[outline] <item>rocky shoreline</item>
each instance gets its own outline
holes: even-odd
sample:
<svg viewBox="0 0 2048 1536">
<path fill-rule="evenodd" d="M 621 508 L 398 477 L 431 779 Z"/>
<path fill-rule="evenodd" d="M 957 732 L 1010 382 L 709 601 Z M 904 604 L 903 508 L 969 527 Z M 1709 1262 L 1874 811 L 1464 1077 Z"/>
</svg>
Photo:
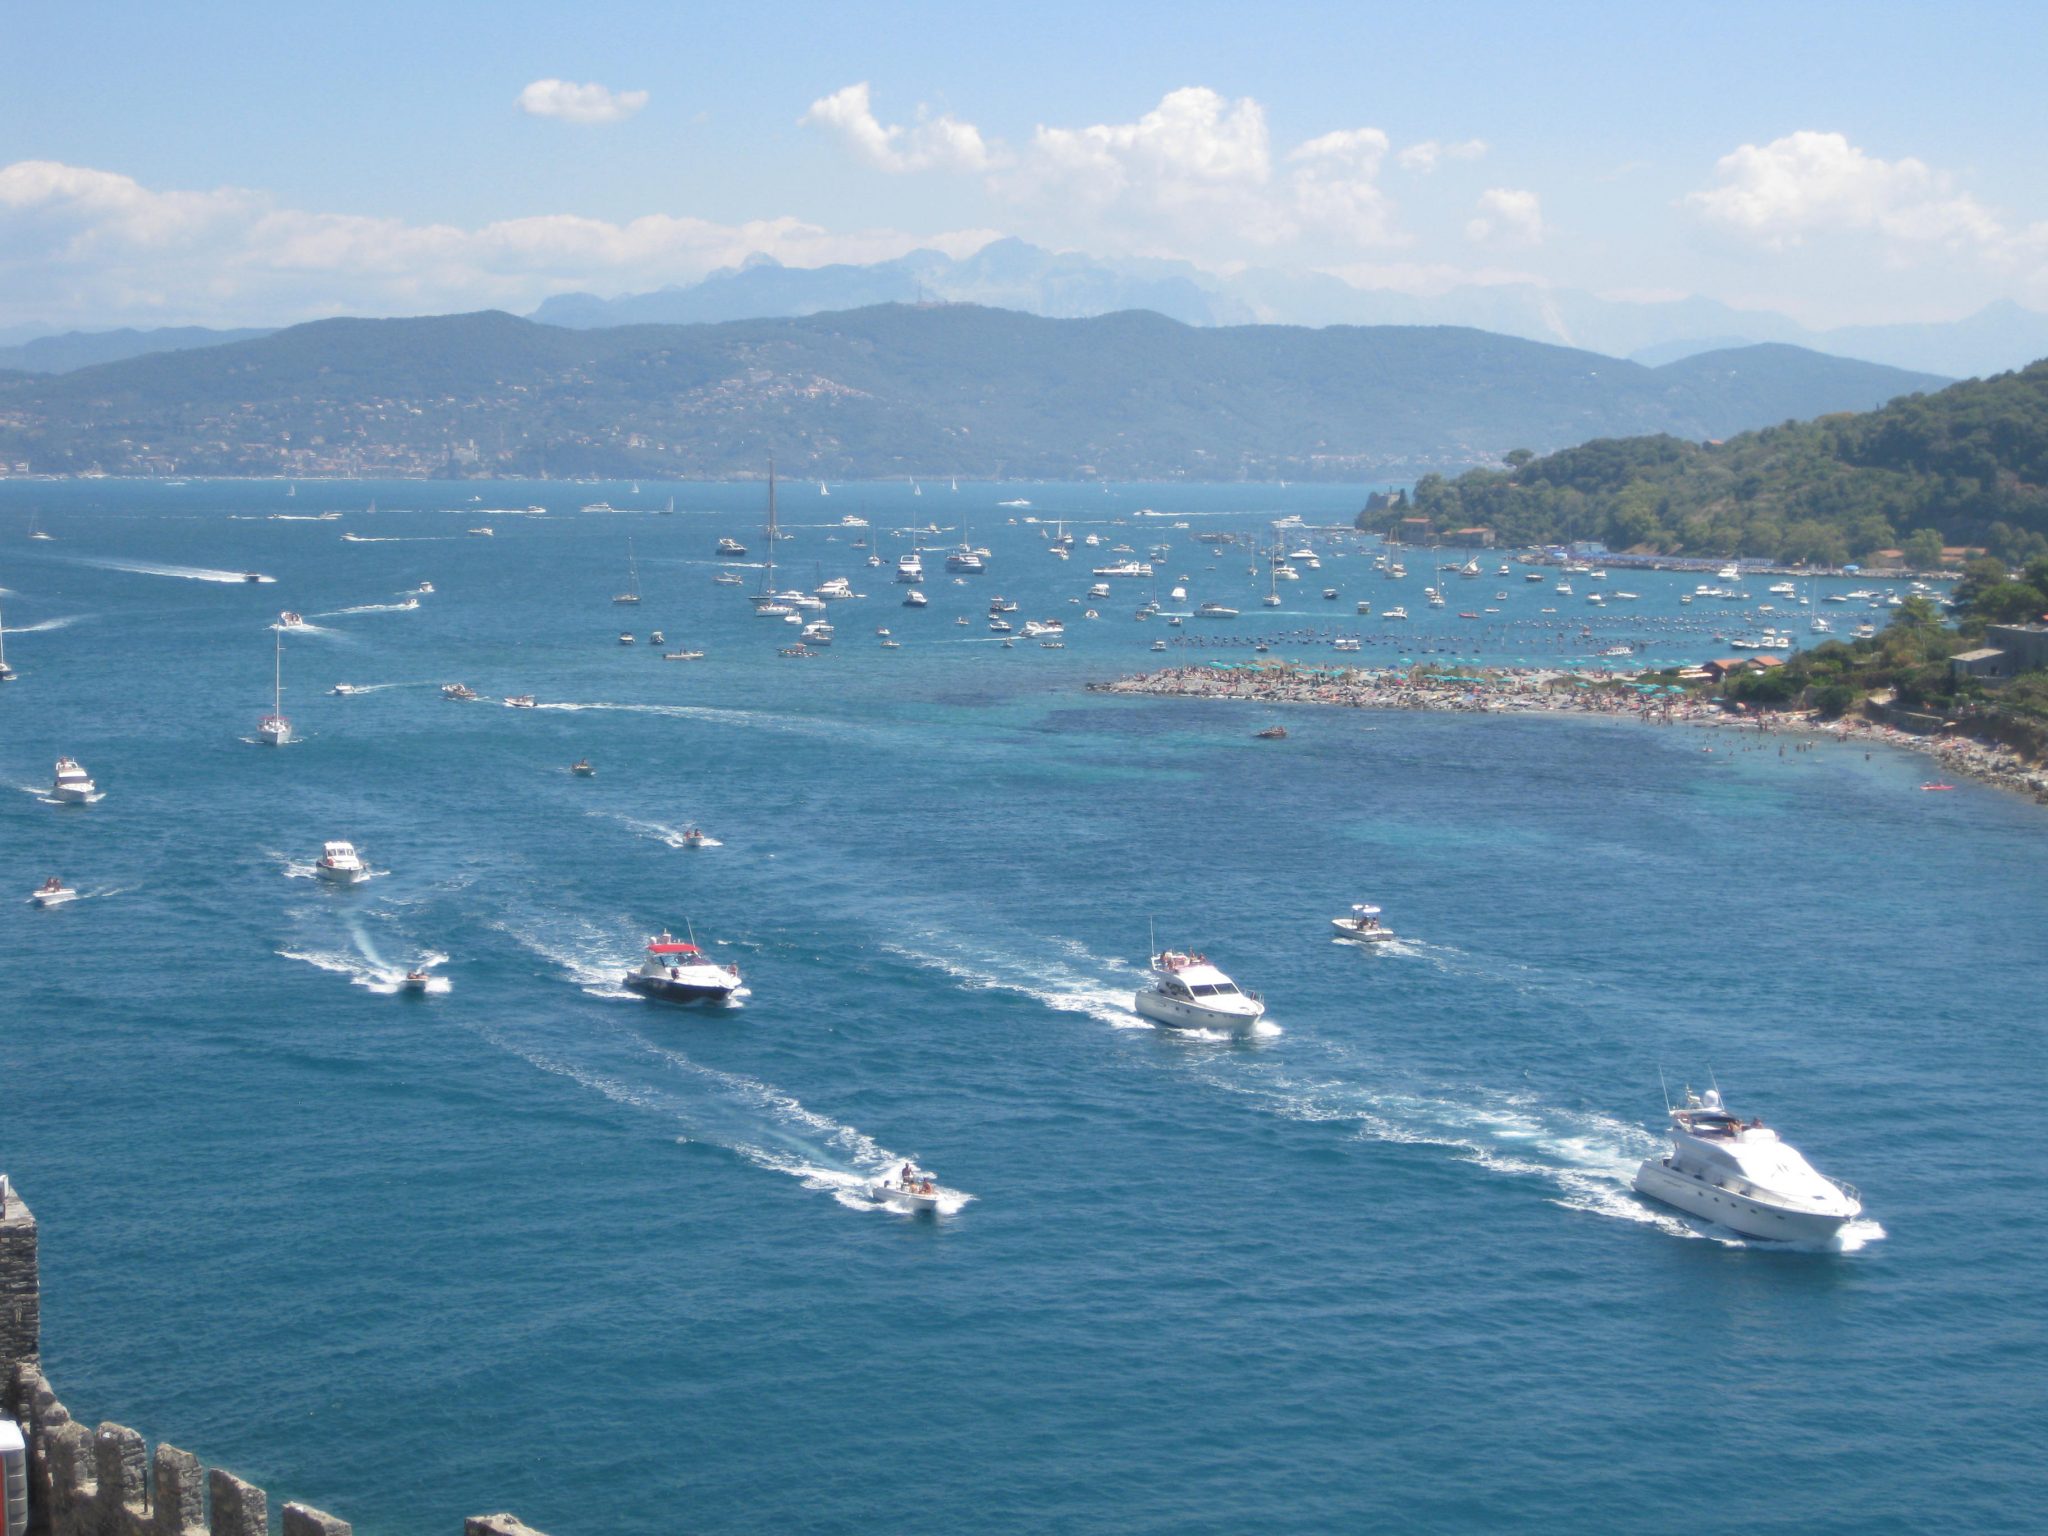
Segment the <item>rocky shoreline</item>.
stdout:
<svg viewBox="0 0 2048 1536">
<path fill-rule="evenodd" d="M 1250 667 L 1175 666 L 1088 686 L 1092 692 L 1387 710 L 1414 710 L 1475 714 L 1574 714 L 1636 719 L 1655 725 L 1687 725 L 1868 743 L 1916 752 L 1934 759 L 1945 773 L 2048 801 L 2048 766 L 2031 762 L 2014 749 L 1955 736 L 1921 736 L 1857 716 L 1828 722 L 1806 713 L 1735 714 L 1713 703 L 1636 680 L 1632 674 L 1548 669 L 1474 669 L 1451 676 L 1413 672 L 1334 671 L 1283 664 Z"/>
</svg>

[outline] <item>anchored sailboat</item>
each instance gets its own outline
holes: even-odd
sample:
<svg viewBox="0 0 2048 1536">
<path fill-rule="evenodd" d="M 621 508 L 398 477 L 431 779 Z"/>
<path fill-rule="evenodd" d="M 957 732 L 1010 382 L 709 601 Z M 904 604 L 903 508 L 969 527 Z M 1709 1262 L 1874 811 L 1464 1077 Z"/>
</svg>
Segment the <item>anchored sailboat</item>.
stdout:
<svg viewBox="0 0 2048 1536">
<path fill-rule="evenodd" d="M 613 600 L 615 604 L 639 604 L 641 599 L 637 575 L 637 561 L 632 540 L 629 536 L 629 577 L 627 590 L 614 596 Z"/>
<path fill-rule="evenodd" d="M 281 711 L 281 664 L 282 626 L 274 629 L 274 665 L 273 710 L 259 722 L 259 744 L 282 746 L 290 742 L 293 728 Z"/>
</svg>

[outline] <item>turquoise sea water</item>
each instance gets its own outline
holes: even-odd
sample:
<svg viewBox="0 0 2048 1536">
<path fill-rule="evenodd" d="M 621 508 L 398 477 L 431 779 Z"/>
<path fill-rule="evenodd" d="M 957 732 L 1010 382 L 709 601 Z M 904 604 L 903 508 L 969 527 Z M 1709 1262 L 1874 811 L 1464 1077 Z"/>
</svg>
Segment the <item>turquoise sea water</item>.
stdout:
<svg viewBox="0 0 2048 1536">
<path fill-rule="evenodd" d="M 1310 658 L 1309 628 L 1382 636 L 1351 600 L 1406 601 L 1429 643 L 1501 660 L 1583 657 L 1577 612 L 1520 590 L 1494 626 L 1421 610 L 1422 564 L 1392 599 L 1349 543 L 1270 617 L 1239 548 L 1209 568 L 1194 531 L 1349 518 L 1360 493 L 1340 488 L 785 487 L 782 563 L 804 585 L 842 573 L 867 597 L 831 606 L 839 643 L 813 661 L 777 657 L 794 635 L 711 582 L 719 533 L 759 548 L 759 487 L 490 487 L 488 501 L 552 515 L 495 518 L 451 486 L 0 485 L 0 581 L 17 681 L 0 694 L 0 1159 L 43 1220 L 46 1365 L 74 1414 L 123 1421 L 379 1533 L 449 1531 L 464 1513 L 508 1507 L 552 1533 L 1640 1529 L 1708 1496 L 1716 1518 L 1752 1529 L 2024 1529 L 2048 1491 L 2035 1448 L 2044 1402 L 2042 811 L 1986 789 L 1923 796 L 1924 760 L 1596 721 L 1326 712 L 1089 696 L 1080 684 L 1157 661 L 1130 610 L 1170 572 L 1246 611 L 1230 632 Z M 1661 1121 L 1658 1071 L 1722 1088 L 1864 1194 L 1873 1220 L 1836 1254 L 1778 1251 L 1680 1221 L 1627 1191 Z M 1157 1033 L 1129 1012 L 1151 919 L 1267 996 L 1273 1031 L 1239 1044 Z M 728 1013 L 661 1009 L 615 987 L 648 931 L 682 924 L 745 968 L 753 997 Z M 829 522 L 852 512 L 892 562 L 908 522 L 960 523 L 994 551 L 990 574 L 956 586 L 932 557 L 922 613 Z M 1636 635 L 1689 658 L 1715 651 L 1687 579 L 1637 575 Z M 859 1187 L 911 1156 L 965 1198 L 937 1221 L 874 1208 Z M 289 606 L 315 627 L 286 637 L 286 708 L 304 739 L 280 753 L 247 744 L 268 704 L 272 618 Z M 991 592 L 1069 624 L 1065 649 L 1001 648 L 981 622 Z M 1161 573 L 1079 618 L 1090 565 L 1165 541 Z M 303 877 L 323 838 L 351 837 L 384 875 L 351 893 Z M 1329 916 L 1375 899 L 1407 941 L 1377 955 L 1327 941 Z M 39 798 L 58 752 L 80 756 L 106 797 L 78 811 Z M 381 978 L 425 953 L 446 954 L 444 996 L 388 996 Z M 1026 518 L 1066 513 L 1103 541 L 1062 566 Z M 656 627 L 709 656 L 681 665 L 615 637 Z M 44 913 L 18 899 L 57 871 L 88 899 Z M 647 602 L 615 608 L 631 535 Z M 660 506 L 674 490 L 676 516 L 577 513 L 583 502 Z M 442 701 L 449 680 L 541 709 Z M 723 846 L 674 847 L 692 821 Z"/>
</svg>

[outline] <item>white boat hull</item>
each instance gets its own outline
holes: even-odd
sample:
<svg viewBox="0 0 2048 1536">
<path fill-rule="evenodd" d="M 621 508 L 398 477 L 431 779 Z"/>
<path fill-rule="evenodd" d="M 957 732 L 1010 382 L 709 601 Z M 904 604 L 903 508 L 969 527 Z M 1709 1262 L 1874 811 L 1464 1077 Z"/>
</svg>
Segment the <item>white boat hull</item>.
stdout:
<svg viewBox="0 0 2048 1536">
<path fill-rule="evenodd" d="M 1239 1008 L 1224 1009 L 1178 999 L 1150 989 L 1137 991 L 1134 997 L 1134 1008 L 1140 1015 L 1170 1028 L 1219 1030 L 1230 1032 L 1249 1032 L 1257 1025 L 1265 1010 L 1260 1002 L 1238 994 Z"/>
<path fill-rule="evenodd" d="M 53 788 L 52 798 L 59 803 L 83 805 L 89 803 L 94 793 L 93 787 L 88 786 L 60 785 Z"/>
<path fill-rule="evenodd" d="M 1860 1214 L 1860 1207 L 1837 1212 L 1799 1211 L 1754 1199 L 1695 1175 L 1676 1171 L 1663 1161 L 1652 1159 L 1641 1164 L 1633 1183 L 1637 1192 L 1688 1213 L 1754 1238 L 1802 1243 L 1825 1242 L 1838 1235 L 1843 1226 Z"/>
<path fill-rule="evenodd" d="M 1396 937 L 1391 931 L 1381 927 L 1365 928 L 1352 919 L 1338 918 L 1332 920 L 1332 926 L 1341 937 L 1364 943 L 1389 942 Z"/>
<path fill-rule="evenodd" d="M 930 1194 L 906 1191 L 897 1186 L 886 1183 L 878 1183 L 870 1187 L 870 1193 L 877 1201 L 908 1208 L 915 1211 L 937 1211 L 942 1196 L 935 1192 Z"/>
<path fill-rule="evenodd" d="M 31 904 L 44 908 L 55 907 L 77 899 L 78 893 L 75 889 L 65 888 L 57 891 L 38 891 L 29 898 Z"/>
<path fill-rule="evenodd" d="M 367 879 L 369 875 L 368 868 L 340 868 L 317 862 L 315 868 L 318 877 L 331 883 L 344 886 L 351 886 Z"/>
</svg>

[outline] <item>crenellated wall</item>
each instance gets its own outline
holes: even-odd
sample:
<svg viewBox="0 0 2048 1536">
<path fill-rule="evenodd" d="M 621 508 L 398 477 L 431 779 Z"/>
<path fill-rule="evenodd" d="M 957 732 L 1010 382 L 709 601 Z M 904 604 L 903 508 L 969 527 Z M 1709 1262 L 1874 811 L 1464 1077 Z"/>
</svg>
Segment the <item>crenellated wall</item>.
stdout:
<svg viewBox="0 0 2048 1536">
<path fill-rule="evenodd" d="M 18 1424 L 28 1445 L 29 1536 L 271 1536 L 267 1492 L 170 1445 L 160 1442 L 151 1455 L 142 1434 L 106 1421 L 91 1429 L 73 1420 L 41 1373 L 39 1349 L 39 1279 L 36 1218 L 0 1173 L 0 1414 Z M 350 1523 L 303 1504 L 285 1503 L 281 1511 L 282 1536 L 353 1536 Z M 468 1518 L 463 1536 L 541 1536 L 510 1514 L 495 1514 Z"/>
</svg>

